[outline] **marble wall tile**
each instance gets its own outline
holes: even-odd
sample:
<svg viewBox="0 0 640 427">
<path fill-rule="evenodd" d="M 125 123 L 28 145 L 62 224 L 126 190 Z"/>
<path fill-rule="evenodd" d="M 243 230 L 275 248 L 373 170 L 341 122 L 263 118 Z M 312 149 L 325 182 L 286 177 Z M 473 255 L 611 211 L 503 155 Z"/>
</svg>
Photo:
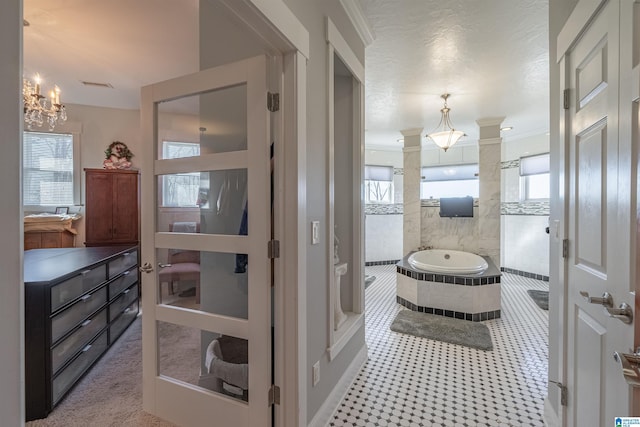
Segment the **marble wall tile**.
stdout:
<svg viewBox="0 0 640 427">
<path fill-rule="evenodd" d="M 473 312 L 474 303 L 473 298 L 474 287 L 432 282 L 417 281 L 418 287 L 418 305 L 462 312 Z"/>
<path fill-rule="evenodd" d="M 479 157 L 480 161 L 479 166 L 479 218 L 478 225 L 479 231 L 478 235 L 479 239 L 478 245 L 482 255 L 489 255 L 493 262 L 499 267 L 500 265 L 500 214 L 501 186 L 502 169 L 501 168 L 501 152 L 502 148 L 500 143 L 488 144 L 484 144 L 480 140 L 479 149 Z"/>
<path fill-rule="evenodd" d="M 397 295 L 415 304 L 418 304 L 418 293 L 417 280 L 401 274 L 396 274 L 397 278 L 396 285 L 397 291 Z"/>
<path fill-rule="evenodd" d="M 473 313 L 497 310 L 501 310 L 501 284 L 494 284 L 490 285 L 478 286 L 472 287 L 473 293 L 473 306 L 471 312 Z"/>
<path fill-rule="evenodd" d="M 520 202 L 520 178 L 518 169 L 510 168 L 512 169 L 502 169 L 502 202 Z"/>
<path fill-rule="evenodd" d="M 431 246 L 435 248 L 460 250 L 477 253 L 478 249 L 478 208 L 474 208 L 474 218 L 441 218 L 439 215 L 439 207 L 423 207 L 421 211 L 422 221 L 421 238 L 421 242 L 420 246 Z"/>
<path fill-rule="evenodd" d="M 403 256 L 416 248 L 420 245 L 420 231 L 421 227 L 420 223 L 421 219 L 420 214 L 420 175 L 421 161 L 419 141 L 416 141 L 417 147 L 407 146 L 408 137 L 405 135 L 405 147 L 403 151 L 403 196 L 404 212 L 403 216 L 404 220 L 403 227 Z"/>
</svg>

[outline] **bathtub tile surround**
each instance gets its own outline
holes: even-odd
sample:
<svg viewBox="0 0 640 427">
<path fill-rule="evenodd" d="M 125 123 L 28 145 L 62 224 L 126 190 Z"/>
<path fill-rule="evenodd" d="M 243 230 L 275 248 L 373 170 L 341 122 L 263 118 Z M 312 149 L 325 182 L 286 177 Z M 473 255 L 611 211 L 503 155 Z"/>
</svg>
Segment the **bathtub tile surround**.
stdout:
<svg viewBox="0 0 640 427">
<path fill-rule="evenodd" d="M 420 246 L 420 203 L 421 159 L 420 153 L 421 149 L 421 140 L 422 128 L 414 128 L 400 131 L 404 137 L 403 156 L 403 202 L 404 206 L 403 213 L 403 255 L 408 253 L 416 248 Z"/>
<path fill-rule="evenodd" d="M 495 350 L 489 352 L 393 332 L 388 328 L 399 311 L 405 309 L 395 301 L 395 283 L 396 271 L 394 266 L 375 266 L 366 269 L 366 274 L 376 275 L 377 279 L 365 292 L 366 304 L 366 336 L 369 359 L 349 390 L 329 425 L 333 427 L 370 426 L 436 426 L 453 425 L 481 427 L 510 426 L 544 427 L 543 411 L 547 388 L 548 345 L 547 340 L 548 312 L 539 309 L 526 293 L 527 289 L 549 290 L 547 283 L 505 273 L 502 277 L 502 292 L 503 304 L 501 318 L 487 322 Z"/>
<path fill-rule="evenodd" d="M 396 265 L 397 287 L 397 302 L 402 305 L 414 311 L 418 311 L 473 321 L 481 321 L 500 317 L 501 303 L 501 273 L 488 256 L 483 257 L 489 266 L 483 273 L 467 275 L 459 274 L 442 274 L 420 271 L 410 265 L 408 255 Z"/>
<path fill-rule="evenodd" d="M 497 319 L 501 317 L 501 310 L 497 310 L 479 313 L 473 313 L 461 312 L 450 310 L 445 310 L 433 307 L 427 307 L 419 306 L 408 301 L 397 295 L 396 300 L 397 303 L 410 310 L 428 314 L 431 314 L 475 322 L 491 320 Z"/>
</svg>

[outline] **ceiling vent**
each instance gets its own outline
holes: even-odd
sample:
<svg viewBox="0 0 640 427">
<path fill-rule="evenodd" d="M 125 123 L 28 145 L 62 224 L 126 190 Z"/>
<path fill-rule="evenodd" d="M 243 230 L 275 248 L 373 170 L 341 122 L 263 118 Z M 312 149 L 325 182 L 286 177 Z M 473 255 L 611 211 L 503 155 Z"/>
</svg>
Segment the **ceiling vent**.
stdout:
<svg viewBox="0 0 640 427">
<path fill-rule="evenodd" d="M 113 86 L 109 83 L 94 82 L 86 81 L 82 81 L 81 83 L 86 86 L 98 87 L 107 88 L 113 88 Z"/>
</svg>

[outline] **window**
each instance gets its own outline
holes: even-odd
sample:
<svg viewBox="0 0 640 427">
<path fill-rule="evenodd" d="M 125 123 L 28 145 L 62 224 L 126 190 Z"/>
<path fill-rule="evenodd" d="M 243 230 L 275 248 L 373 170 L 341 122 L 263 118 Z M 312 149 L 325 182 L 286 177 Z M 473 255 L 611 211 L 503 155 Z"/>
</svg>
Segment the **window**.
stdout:
<svg viewBox="0 0 640 427">
<path fill-rule="evenodd" d="M 540 200 L 549 199 L 550 195 L 549 158 L 549 153 L 525 157 L 520 158 L 520 173 L 521 195 L 521 200 L 525 201 L 530 200 Z"/>
<path fill-rule="evenodd" d="M 365 203 L 393 203 L 393 167 L 387 166 L 365 165 Z"/>
<path fill-rule="evenodd" d="M 470 196 L 475 198 L 479 197 L 478 164 L 460 164 L 453 165 L 426 167 L 422 167 L 421 192 L 421 199 L 436 199 L 454 197 L 463 197 Z"/>
<path fill-rule="evenodd" d="M 164 175 L 162 181 L 162 198 L 164 206 L 173 207 L 197 207 L 201 186 L 201 172 L 193 172 L 191 173 L 185 173 L 169 175 Z M 194 143 L 167 141 L 163 141 L 163 159 L 171 159 L 198 156 L 200 155 L 200 143 Z"/>
<path fill-rule="evenodd" d="M 37 132 L 23 132 L 23 202 L 25 206 L 64 206 L 73 205 L 79 198 L 79 190 L 78 167 L 74 165 L 77 161 L 78 156 L 74 156 L 74 138 L 72 134 Z"/>
</svg>

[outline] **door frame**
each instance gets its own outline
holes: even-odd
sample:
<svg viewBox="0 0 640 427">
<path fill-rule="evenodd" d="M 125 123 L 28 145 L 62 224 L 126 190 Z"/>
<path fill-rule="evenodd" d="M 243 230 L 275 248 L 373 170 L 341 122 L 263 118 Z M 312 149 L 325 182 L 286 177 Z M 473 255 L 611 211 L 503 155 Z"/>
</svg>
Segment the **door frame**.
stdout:
<svg viewBox="0 0 640 427">
<path fill-rule="evenodd" d="M 274 184 L 277 191 L 274 200 L 274 238 L 280 241 L 280 256 L 274 264 L 274 294 L 275 340 L 273 348 L 274 382 L 280 389 L 280 405 L 273 406 L 276 425 L 293 427 L 307 424 L 307 380 L 306 365 L 307 355 L 306 281 L 307 247 L 306 218 L 306 78 L 309 55 L 309 32 L 289 9 L 282 0 L 216 0 L 227 8 L 265 43 L 265 53 L 274 56 L 281 56 L 283 64 L 281 89 L 282 111 L 279 115 L 282 144 L 276 144 L 276 162 Z M 152 171 L 155 152 L 150 155 L 141 156 L 143 171 Z M 152 240 L 152 236 L 142 234 L 141 240 Z M 153 212 L 142 212 L 142 217 L 156 214 Z M 144 172 L 142 179 L 150 179 L 149 174 Z"/>
</svg>

